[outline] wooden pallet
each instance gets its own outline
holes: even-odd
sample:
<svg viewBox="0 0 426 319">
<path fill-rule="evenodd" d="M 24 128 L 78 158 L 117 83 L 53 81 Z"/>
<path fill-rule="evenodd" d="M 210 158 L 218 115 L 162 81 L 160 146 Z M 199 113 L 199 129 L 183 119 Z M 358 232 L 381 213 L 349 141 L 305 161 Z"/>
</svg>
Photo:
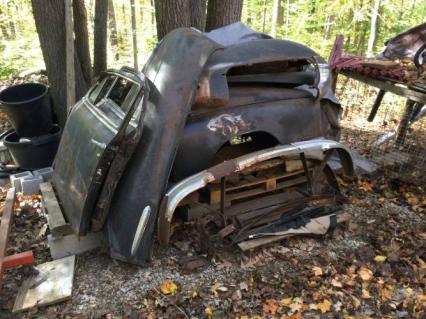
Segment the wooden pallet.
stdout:
<svg viewBox="0 0 426 319">
<path fill-rule="evenodd" d="M 257 195 L 268 193 L 306 183 L 307 180 L 303 170 L 296 170 L 296 171 L 284 173 L 268 177 L 258 178 L 252 176 L 247 180 L 235 186 L 225 185 L 225 201 L 227 206 L 232 205 L 234 201 L 248 199 Z M 219 184 L 213 184 L 206 187 L 209 194 L 209 205 L 216 205 L 220 204 L 221 196 L 221 188 Z"/>
</svg>

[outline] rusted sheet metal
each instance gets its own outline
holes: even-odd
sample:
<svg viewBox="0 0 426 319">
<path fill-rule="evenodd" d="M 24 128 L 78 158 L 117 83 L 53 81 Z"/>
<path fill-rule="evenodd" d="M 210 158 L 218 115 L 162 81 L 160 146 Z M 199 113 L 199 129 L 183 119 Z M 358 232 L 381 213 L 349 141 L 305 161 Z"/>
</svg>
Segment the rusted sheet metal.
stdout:
<svg viewBox="0 0 426 319">
<path fill-rule="evenodd" d="M 205 64 L 210 55 L 222 47 L 192 29 L 178 29 L 168 34 L 159 44 L 146 64 L 142 72 L 150 83 L 150 94 L 145 112 L 143 136 L 132 158 L 128 163 L 114 195 L 106 225 L 106 230 L 110 245 L 110 250 L 112 257 L 137 264 L 142 264 L 150 258 L 154 228 L 156 223 L 159 204 L 167 183 L 178 143 L 182 134 L 185 123 L 192 104 L 198 82 Z"/>
<path fill-rule="evenodd" d="M 346 147 L 335 141 L 319 139 L 293 143 L 289 145 L 279 145 L 275 147 L 252 153 L 234 159 L 217 165 L 187 178 L 173 186 L 165 195 L 162 202 L 158 222 L 158 231 L 161 244 L 168 244 L 170 233 L 170 225 L 175 210 L 181 200 L 191 193 L 204 187 L 211 182 L 217 181 L 221 178 L 243 170 L 261 162 L 275 158 L 280 157 L 287 159 L 299 158 L 300 153 L 304 153 L 307 159 L 323 160 L 327 155 L 327 151 L 336 150 L 340 157 L 346 174 L 352 176 L 353 174 L 353 164 L 350 152 Z"/>
<path fill-rule="evenodd" d="M 122 79 L 132 83 L 131 100 L 136 102 L 130 104 L 127 113 L 122 116 L 107 116 L 116 113 L 116 106 L 112 100 L 103 99 L 97 103 L 91 100 L 91 92 L 75 105 L 66 123 L 54 163 L 54 171 L 52 181 L 56 193 L 59 198 L 63 212 L 75 232 L 80 235 L 86 234 L 90 229 L 90 220 L 104 181 L 107 176 L 110 166 L 122 142 L 128 131 L 135 128 L 131 120 L 136 109 L 141 106 L 141 88 L 144 81 L 143 75 L 123 67 L 120 71 L 110 70 L 102 76 L 106 80 L 110 75 L 114 80 L 114 86 Z"/>
<path fill-rule="evenodd" d="M 383 53 L 379 55 L 379 57 L 394 58 L 405 58 L 414 59 L 415 55 L 421 47 L 426 44 L 426 22 L 403 32 L 390 39 L 385 42 L 386 47 Z"/>
<path fill-rule="evenodd" d="M 101 230 L 103 228 L 115 190 L 122 174 L 127 164 L 139 143 L 142 136 L 144 114 L 149 97 L 149 91 L 150 89 L 147 81 L 143 81 L 144 86 L 143 89 L 143 94 L 142 109 L 138 124 L 134 130 L 130 134 L 126 135 L 124 130 L 118 138 L 119 143 L 117 143 L 117 152 L 112 162 L 106 177 L 93 214 L 91 227 L 94 232 Z"/>
</svg>

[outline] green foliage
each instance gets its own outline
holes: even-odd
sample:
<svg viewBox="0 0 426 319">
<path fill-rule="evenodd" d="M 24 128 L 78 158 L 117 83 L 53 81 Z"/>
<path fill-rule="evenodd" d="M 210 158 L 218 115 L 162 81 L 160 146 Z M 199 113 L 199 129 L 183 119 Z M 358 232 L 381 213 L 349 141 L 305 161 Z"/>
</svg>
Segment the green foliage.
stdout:
<svg viewBox="0 0 426 319">
<path fill-rule="evenodd" d="M 285 38 L 306 44 L 327 58 L 336 35 L 343 34 L 346 40 L 346 51 L 358 54 L 365 54 L 370 31 L 371 11 L 375 0 L 281 0 L 280 18 L 277 24 L 277 38 Z M 43 59 L 33 18 L 30 0 L 0 0 L 0 80 L 15 76 L 22 72 L 36 71 L 44 68 Z M 379 11 L 378 28 L 374 49 L 375 53 L 381 52 L 385 40 L 409 28 L 424 22 L 426 14 L 426 1 L 412 0 L 383 0 Z M 130 6 L 128 0 L 113 0 L 115 14 L 118 46 L 114 46 L 108 40 L 108 67 L 118 67 L 125 65 L 132 65 L 132 49 L 130 18 Z M 136 13 L 139 60 L 144 63 L 157 42 L 155 19 L 153 18 L 154 8 L 151 0 L 136 0 Z M 273 0 L 244 0 L 242 20 L 255 30 L 267 33 L 271 33 L 273 9 Z M 89 28 L 90 45 L 93 45 L 94 0 L 86 0 Z"/>
<path fill-rule="evenodd" d="M 311 47 L 323 56 L 327 57 L 337 34 L 344 34 L 346 41 L 345 51 L 362 55 L 366 53 L 367 43 L 370 31 L 371 11 L 374 4 L 374 0 L 281 0 L 281 4 L 284 18 L 282 23 L 277 26 L 277 38 L 284 38 L 303 43 Z M 383 0 L 379 11 L 378 28 L 374 51 L 378 53 L 382 51 L 386 40 L 407 29 L 424 22 L 426 14 L 426 1 L 410 0 Z M 246 0 L 243 15 L 243 21 L 249 25 L 255 30 L 268 33 L 271 29 L 272 22 L 273 0 Z M 285 22 L 288 16 L 288 23 Z"/>
</svg>

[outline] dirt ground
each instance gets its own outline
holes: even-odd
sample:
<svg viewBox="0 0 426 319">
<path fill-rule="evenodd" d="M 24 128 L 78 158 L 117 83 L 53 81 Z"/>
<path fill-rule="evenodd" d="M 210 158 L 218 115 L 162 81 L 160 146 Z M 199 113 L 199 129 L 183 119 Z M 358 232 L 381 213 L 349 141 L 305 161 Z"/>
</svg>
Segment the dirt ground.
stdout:
<svg viewBox="0 0 426 319">
<path fill-rule="evenodd" d="M 72 300 L 46 307 L 35 308 L 18 314 L 11 313 L 18 288 L 24 279 L 31 275 L 33 269 L 26 267 L 6 271 L 0 299 L 0 318 L 245 318 L 426 318 L 426 195 L 422 187 L 391 178 L 380 171 L 371 176 L 358 177 L 351 181 L 340 178 L 344 193 L 349 199 L 343 210 L 351 215 L 350 221 L 337 227 L 332 235 L 317 238 L 297 237 L 244 253 L 235 248 L 223 248 L 214 259 L 195 271 L 189 271 L 182 266 L 182 260 L 191 256 L 201 256 L 195 229 L 191 224 L 178 224 L 170 247 L 155 247 L 153 260 L 145 267 L 133 266 L 111 259 L 106 247 L 77 256 Z M 36 196 L 21 197 L 12 230 L 8 254 L 33 249 L 37 264 L 51 260 L 46 239 L 49 232 L 45 227 L 46 219 L 40 208 L 40 198 Z M 344 130 L 343 138 L 360 150 L 369 138 L 365 136 L 349 139 Z M 3 203 L 7 191 L 6 187 L 0 189 Z M 164 281 L 169 284 L 164 291 Z M 163 294 L 167 290 L 172 294 Z"/>
</svg>

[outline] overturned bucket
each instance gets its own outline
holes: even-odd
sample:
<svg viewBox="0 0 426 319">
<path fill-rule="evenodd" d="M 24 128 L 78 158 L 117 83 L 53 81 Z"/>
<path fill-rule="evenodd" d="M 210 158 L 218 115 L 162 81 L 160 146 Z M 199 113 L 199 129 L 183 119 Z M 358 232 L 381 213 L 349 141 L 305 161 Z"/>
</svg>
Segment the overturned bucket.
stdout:
<svg viewBox="0 0 426 319">
<path fill-rule="evenodd" d="M 42 84 L 36 83 L 26 83 L 8 87 L 0 92 L 0 107 L 6 114 L 12 125 L 15 129 L 17 134 L 21 137 L 33 137 L 48 134 L 52 127 L 52 118 L 50 106 L 50 101 L 48 91 L 48 87 Z"/>
<path fill-rule="evenodd" d="M 13 131 L 4 137 L 4 144 L 8 149 L 15 163 L 22 168 L 31 170 L 51 166 L 55 157 L 59 144 L 61 132 L 61 128 L 56 125 L 51 128 L 49 133 L 41 136 L 30 138 L 23 138 L 17 135 L 16 131 Z"/>
</svg>

